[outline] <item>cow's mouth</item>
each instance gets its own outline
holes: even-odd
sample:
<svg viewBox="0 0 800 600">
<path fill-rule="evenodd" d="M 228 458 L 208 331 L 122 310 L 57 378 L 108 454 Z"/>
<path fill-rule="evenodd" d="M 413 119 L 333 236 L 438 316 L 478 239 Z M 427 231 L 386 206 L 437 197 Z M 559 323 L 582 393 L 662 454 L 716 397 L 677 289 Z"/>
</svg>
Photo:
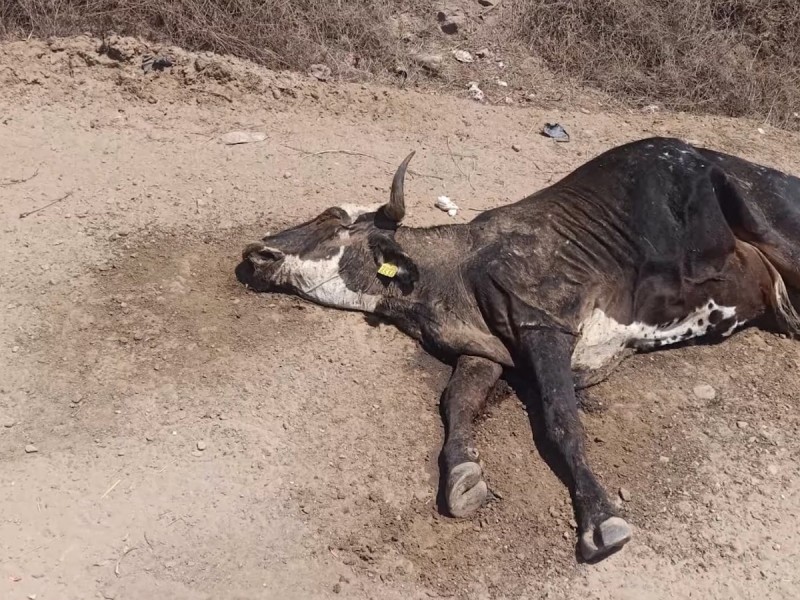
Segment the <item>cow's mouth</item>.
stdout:
<svg viewBox="0 0 800 600">
<path fill-rule="evenodd" d="M 263 268 L 257 268 L 251 260 L 244 259 L 236 267 L 235 272 L 237 280 L 242 284 L 256 292 L 281 292 L 286 291 L 284 287 L 273 282 L 263 274 Z"/>
</svg>

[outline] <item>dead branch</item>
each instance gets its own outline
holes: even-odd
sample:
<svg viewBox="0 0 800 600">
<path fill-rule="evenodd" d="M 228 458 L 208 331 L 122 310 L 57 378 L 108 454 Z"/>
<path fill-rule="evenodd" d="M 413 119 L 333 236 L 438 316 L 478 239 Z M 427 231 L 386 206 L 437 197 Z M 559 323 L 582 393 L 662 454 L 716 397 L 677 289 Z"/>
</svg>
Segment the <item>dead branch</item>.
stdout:
<svg viewBox="0 0 800 600">
<path fill-rule="evenodd" d="M 73 192 L 69 191 L 63 196 L 43 206 L 33 210 L 21 213 L 20 212 L 19 218 L 22 219 L 37 213 L 65 200 L 71 196 Z"/>
<path fill-rule="evenodd" d="M 342 154 L 346 155 L 370 158 L 377 161 L 393 167 L 393 163 L 375 156 L 361 152 L 335 149 L 333 150 L 325 150 L 313 152 L 285 144 L 281 144 L 282 146 L 298 152 L 307 156 L 317 156 L 329 154 Z M 408 168 L 408 173 L 412 175 L 427 178 L 431 178 L 440 180 L 444 180 L 444 178 L 440 176 L 418 172 Z"/>
<path fill-rule="evenodd" d="M 28 177 L 24 178 L 16 179 L 8 179 L 0 182 L 0 186 L 9 186 L 27 182 L 31 180 L 37 176 L 39 172 L 38 166 L 33 173 L 33 174 Z"/>
<path fill-rule="evenodd" d="M 207 90 L 199 88 L 188 88 L 192 91 L 202 93 L 221 98 L 225 100 L 230 103 L 233 103 L 233 99 L 225 94 L 211 90 Z"/>
<path fill-rule="evenodd" d="M 446 143 L 451 159 L 453 163 L 461 174 L 467 181 L 471 189 L 474 191 L 475 189 L 471 181 L 470 176 L 466 175 L 456 160 L 455 156 L 450 145 L 449 138 L 450 137 L 446 137 Z"/>
</svg>

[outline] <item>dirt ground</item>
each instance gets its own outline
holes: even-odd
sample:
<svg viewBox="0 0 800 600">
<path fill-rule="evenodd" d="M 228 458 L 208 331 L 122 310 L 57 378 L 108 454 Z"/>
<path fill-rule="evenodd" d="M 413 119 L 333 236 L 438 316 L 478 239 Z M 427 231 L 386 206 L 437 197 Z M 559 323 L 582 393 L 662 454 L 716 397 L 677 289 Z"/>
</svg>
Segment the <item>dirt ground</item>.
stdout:
<svg viewBox="0 0 800 600">
<path fill-rule="evenodd" d="M 437 403 L 450 371 L 393 328 L 287 297 L 255 295 L 242 288 L 232 274 L 242 246 L 259 236 L 343 202 L 370 203 L 387 199 L 391 173 L 410 149 L 418 151 L 406 187 L 410 225 L 445 223 L 452 219 L 432 205 L 444 193 L 461 205 L 456 222 L 532 192 L 614 144 L 654 134 L 676 135 L 800 174 L 800 136 L 742 121 L 658 113 L 607 114 L 579 98 L 559 111 L 520 105 L 493 108 L 464 98 L 357 85 L 332 85 L 265 71 L 234 60 L 180 53 L 176 66 L 163 73 L 143 73 L 135 43 L 123 40 L 109 55 L 97 54 L 94 40 L 78 39 L 0 45 L 0 599 L 138 599 L 470 598 L 641 600 L 686 598 L 795 599 L 800 596 L 799 343 L 749 329 L 716 346 L 696 346 L 636 357 L 586 396 L 585 417 L 591 462 L 610 491 L 630 490 L 622 509 L 635 528 L 635 538 L 623 551 L 594 566 L 577 561 L 568 492 L 536 451 L 526 413 L 513 393 L 500 394 L 481 421 L 479 440 L 489 484 L 502 497 L 468 520 L 449 519 L 437 511 L 437 459 L 443 432 Z M 558 144 L 537 134 L 546 121 L 560 121 L 572 135 L 570 143 Z M 266 133 L 262 142 L 228 146 L 219 135 L 243 129 Z M 702 383 L 714 386 L 715 396 L 693 393 Z M 22 219 L 20 215 L 68 195 L 65 199 Z"/>
</svg>

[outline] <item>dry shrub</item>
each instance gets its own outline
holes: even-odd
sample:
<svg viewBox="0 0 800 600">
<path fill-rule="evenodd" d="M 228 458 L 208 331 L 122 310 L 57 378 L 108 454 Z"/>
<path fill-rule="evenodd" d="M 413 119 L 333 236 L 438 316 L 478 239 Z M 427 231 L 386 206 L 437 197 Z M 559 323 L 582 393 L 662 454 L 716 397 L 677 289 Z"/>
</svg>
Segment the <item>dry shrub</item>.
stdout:
<svg viewBox="0 0 800 600">
<path fill-rule="evenodd" d="M 252 60 L 272 68 L 305 70 L 314 62 L 326 61 L 341 75 L 353 70 L 369 72 L 390 67 L 396 59 L 398 47 L 397 36 L 388 30 L 392 15 L 404 9 L 421 12 L 431 11 L 429 4 L 420 0 L 382 1 L 335 0 L 0 0 L 0 35 L 62 36 L 85 32 L 99 35 L 112 32 L 123 35 L 141 36 L 155 41 L 177 45 L 189 50 L 227 53 Z"/>
<path fill-rule="evenodd" d="M 662 103 L 672 109 L 764 118 L 777 125 L 800 126 L 793 114 L 800 109 L 800 12 L 794 0 L 505 0 L 491 16 L 497 23 L 484 29 L 481 19 L 470 19 L 465 37 L 429 36 L 436 30 L 435 5 L 421 0 L 0 0 L 0 35 L 62 36 L 87 31 L 98 35 L 110 32 L 147 38 L 193 50 L 208 50 L 248 58 L 274 69 L 306 70 L 311 63 L 324 61 L 341 77 L 355 77 L 369 73 L 385 74 L 398 63 L 408 64 L 409 52 L 457 43 L 490 41 L 494 48 L 512 53 L 521 41 L 532 52 L 545 60 L 552 71 L 612 94 L 623 102 Z M 415 44 L 400 42 L 403 24 L 413 29 Z M 481 9 L 474 0 L 446 0 L 472 7 L 473 15 Z M 464 76 L 480 78 L 477 63 Z"/>
<path fill-rule="evenodd" d="M 778 125 L 798 126 L 794 111 L 800 111 L 800 8 L 792 0 L 517 0 L 508 4 L 503 20 L 511 35 L 543 58 L 556 71 L 615 95 L 620 99 L 642 103 L 660 102 L 673 109 L 765 118 Z"/>
</svg>

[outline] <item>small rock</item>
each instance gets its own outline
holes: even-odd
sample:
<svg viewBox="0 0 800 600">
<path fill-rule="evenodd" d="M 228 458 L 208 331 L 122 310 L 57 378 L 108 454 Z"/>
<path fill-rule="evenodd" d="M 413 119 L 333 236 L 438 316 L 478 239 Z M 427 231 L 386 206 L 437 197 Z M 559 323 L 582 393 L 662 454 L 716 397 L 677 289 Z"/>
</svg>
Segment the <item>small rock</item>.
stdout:
<svg viewBox="0 0 800 600">
<path fill-rule="evenodd" d="M 763 135 L 767 133 L 766 132 L 763 128 L 759 127 L 757 130 L 759 134 Z"/>
<path fill-rule="evenodd" d="M 292 177 L 292 173 L 290 172 L 284 172 L 283 177 L 284 179 L 288 179 Z"/>
<path fill-rule="evenodd" d="M 148 442 L 152 442 L 155 440 L 155 436 L 153 434 L 149 434 L 145 436 L 145 440 Z"/>
<path fill-rule="evenodd" d="M 449 35 L 456 34 L 461 26 L 463 26 L 465 22 L 465 17 L 459 10 L 453 10 L 447 11 L 443 10 L 438 12 L 437 17 L 441 31 Z"/>
<path fill-rule="evenodd" d="M 484 48 L 478 51 L 474 54 L 479 58 L 487 58 L 491 57 L 491 52 L 488 48 Z"/>
<path fill-rule="evenodd" d="M 767 467 L 767 471 L 770 475 L 774 476 L 778 474 L 779 470 L 779 468 L 775 465 L 770 465 L 768 466 Z"/>
<path fill-rule="evenodd" d="M 629 490 L 628 489 L 624 487 L 620 487 L 619 490 L 619 495 L 621 499 L 625 502 L 630 502 L 631 498 L 631 494 Z"/>
<path fill-rule="evenodd" d="M 342 587 L 340 583 L 335 583 L 332 589 L 334 593 L 338 594 L 341 593 L 342 589 Z"/>
<path fill-rule="evenodd" d="M 498 86 L 503 87 L 508 87 L 508 83 L 506 81 L 502 80 L 497 80 L 496 83 Z"/>
<path fill-rule="evenodd" d="M 549 513 L 552 517 L 557 518 L 560 516 L 559 512 L 555 507 L 551 506 L 549 509 Z"/>
<path fill-rule="evenodd" d="M 144 334 L 140 332 L 135 332 L 133 335 L 133 339 L 136 341 L 140 341 L 144 339 Z"/>
<path fill-rule="evenodd" d="M 320 81 L 324 82 L 329 80 L 332 74 L 331 69 L 327 65 L 323 64 L 312 64 L 309 70 L 309 74 L 313 77 Z"/>
<path fill-rule="evenodd" d="M 16 353 L 19 352 L 20 348 L 19 346 L 13 346 L 11 350 L 12 350 L 12 353 Z"/>
<path fill-rule="evenodd" d="M 717 395 L 716 390 L 711 386 L 707 384 L 701 384 L 693 387 L 693 392 L 696 397 L 701 400 L 710 401 L 715 399 Z"/>
<path fill-rule="evenodd" d="M 496 5 L 498 0 L 478 0 L 478 3 L 482 6 L 487 7 L 491 7 Z"/>
<path fill-rule="evenodd" d="M 479 102 L 484 100 L 485 98 L 484 92 L 479 88 L 477 82 L 473 81 L 469 83 L 468 93 L 471 98 Z"/>
<path fill-rule="evenodd" d="M 29 444 L 25 446 L 25 452 L 30 454 L 31 453 L 36 453 L 38 452 L 38 448 L 34 445 L 33 444 Z"/>
<path fill-rule="evenodd" d="M 197 450 L 202 451 L 204 451 L 207 447 L 207 446 L 206 442 L 201 440 L 196 443 Z"/>
<path fill-rule="evenodd" d="M 578 525 L 574 518 L 568 521 L 569 526 L 574 530 L 577 530 L 578 526 Z"/>
<path fill-rule="evenodd" d="M 221 142 L 227 145 L 233 145 L 258 142 L 266 140 L 266 134 L 262 132 L 246 131 L 232 131 L 221 136 L 220 138 Z"/>
<path fill-rule="evenodd" d="M 564 539 L 566 540 L 570 540 L 572 537 L 572 533 L 568 531 L 565 531 L 563 534 Z"/>
<path fill-rule="evenodd" d="M 516 144 L 512 144 L 511 149 L 516 152 L 520 152 L 521 151 L 521 147 L 520 146 Z"/>
<path fill-rule="evenodd" d="M 411 57 L 414 62 L 428 72 L 435 75 L 441 71 L 443 63 L 443 58 L 440 54 L 424 53 L 416 54 Z"/>
<path fill-rule="evenodd" d="M 470 53 L 464 50 L 457 49 L 452 51 L 453 56 L 458 62 L 465 63 L 470 63 L 474 62 L 474 59 Z"/>
<path fill-rule="evenodd" d="M 741 421 L 737 421 L 736 424 L 739 429 L 746 429 L 749 425 L 750 424 L 746 421 L 740 420 Z"/>
<path fill-rule="evenodd" d="M 665 464 L 669 462 L 669 457 L 665 456 L 660 456 L 659 458 L 659 462 L 663 464 Z"/>
<path fill-rule="evenodd" d="M 16 422 L 13 418 L 9 417 L 5 417 L 2 421 L 2 425 L 6 428 L 10 428 L 14 426 Z"/>
<path fill-rule="evenodd" d="M 275 100 L 280 100 L 281 98 L 281 93 L 279 89 L 274 87 L 272 88 L 271 89 L 272 95 Z"/>
</svg>

